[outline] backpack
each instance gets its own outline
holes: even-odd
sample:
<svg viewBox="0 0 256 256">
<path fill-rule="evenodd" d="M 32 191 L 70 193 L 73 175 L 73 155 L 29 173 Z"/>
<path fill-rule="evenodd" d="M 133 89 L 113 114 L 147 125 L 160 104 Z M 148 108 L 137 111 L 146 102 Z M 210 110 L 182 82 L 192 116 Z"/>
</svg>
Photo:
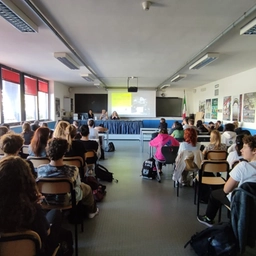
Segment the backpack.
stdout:
<svg viewBox="0 0 256 256">
<path fill-rule="evenodd" d="M 205 229 L 198 233 L 194 234 L 184 247 L 185 249 L 189 243 L 198 256 L 233 256 L 237 255 L 238 249 L 236 239 L 234 235 L 232 227 L 230 223 L 224 222 L 223 223 L 219 223 L 211 227 Z"/>
<path fill-rule="evenodd" d="M 99 164 L 98 163 L 95 167 L 95 173 L 97 178 L 104 181 L 112 182 L 114 180 L 117 184 L 118 180 L 113 178 L 113 173 L 108 171 L 107 168 Z"/>
<path fill-rule="evenodd" d="M 107 147 L 105 149 L 106 152 L 114 152 L 115 151 L 115 147 L 113 143 L 114 142 L 109 142 Z"/>
<path fill-rule="evenodd" d="M 145 160 L 143 163 L 141 174 L 144 177 L 142 178 L 155 179 L 157 175 L 157 171 L 155 163 L 155 159 L 154 158 L 150 158 L 150 159 Z"/>
<path fill-rule="evenodd" d="M 72 256 L 73 254 L 73 236 L 71 231 L 61 227 L 60 230 L 60 245 L 59 249 L 57 253 L 57 256 Z"/>
</svg>

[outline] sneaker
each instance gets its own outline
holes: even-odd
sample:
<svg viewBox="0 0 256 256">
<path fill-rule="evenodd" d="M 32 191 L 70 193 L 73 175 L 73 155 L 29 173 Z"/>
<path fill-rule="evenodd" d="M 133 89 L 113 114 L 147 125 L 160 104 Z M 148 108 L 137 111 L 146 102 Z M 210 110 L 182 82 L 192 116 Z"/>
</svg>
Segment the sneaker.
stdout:
<svg viewBox="0 0 256 256">
<path fill-rule="evenodd" d="M 95 216 L 99 214 L 99 209 L 98 207 L 94 213 L 89 213 L 88 217 L 91 219 L 95 217 Z"/>
<path fill-rule="evenodd" d="M 204 224 L 209 227 L 212 227 L 214 223 L 214 221 L 209 219 L 206 215 L 202 216 L 203 215 L 199 215 L 198 217 L 197 215 L 197 219 L 200 223 Z"/>
</svg>

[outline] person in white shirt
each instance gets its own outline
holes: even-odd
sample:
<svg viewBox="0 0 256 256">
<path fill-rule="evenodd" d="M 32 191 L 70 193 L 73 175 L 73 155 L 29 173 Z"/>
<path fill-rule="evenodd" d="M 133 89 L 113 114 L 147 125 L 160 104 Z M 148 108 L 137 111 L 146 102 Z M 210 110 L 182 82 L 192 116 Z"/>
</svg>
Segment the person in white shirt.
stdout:
<svg viewBox="0 0 256 256">
<path fill-rule="evenodd" d="M 223 189 L 219 189 L 212 191 L 208 204 L 205 215 L 201 216 L 201 215 L 197 216 L 198 221 L 210 227 L 214 224 L 214 219 L 218 211 L 222 204 L 230 206 L 231 193 L 236 187 L 240 187 L 243 183 L 248 182 L 252 182 L 256 183 L 256 135 L 254 136 L 244 136 L 243 141 L 243 147 L 241 151 L 243 158 L 247 161 L 242 161 L 234 167 L 232 171 L 229 174 L 230 176 L 228 180 L 225 184 Z"/>
<path fill-rule="evenodd" d="M 237 134 L 234 131 L 235 128 L 234 124 L 230 123 L 226 124 L 225 125 L 225 129 L 221 136 L 221 142 L 226 144 L 227 146 L 228 147 L 235 143 L 236 138 Z"/>
<path fill-rule="evenodd" d="M 95 124 L 95 123 L 93 119 L 89 119 L 88 121 L 89 131 L 89 139 L 99 139 L 98 130 L 94 128 Z"/>
</svg>

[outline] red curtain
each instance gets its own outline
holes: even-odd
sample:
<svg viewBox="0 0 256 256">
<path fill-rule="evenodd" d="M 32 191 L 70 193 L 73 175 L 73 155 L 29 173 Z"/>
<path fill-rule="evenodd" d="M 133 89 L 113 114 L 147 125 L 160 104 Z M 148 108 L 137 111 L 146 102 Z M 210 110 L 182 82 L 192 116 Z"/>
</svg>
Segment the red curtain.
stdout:
<svg viewBox="0 0 256 256">
<path fill-rule="evenodd" d="M 2 78 L 3 80 L 11 82 L 20 84 L 20 74 L 16 72 L 2 68 Z"/>
<path fill-rule="evenodd" d="M 26 76 L 25 79 L 25 94 L 34 95 L 32 96 L 37 96 L 37 80 L 33 78 L 29 77 Z"/>
<path fill-rule="evenodd" d="M 40 81 L 39 79 L 39 87 L 38 85 L 39 91 L 43 92 L 48 93 L 48 83 L 43 81 Z"/>
</svg>

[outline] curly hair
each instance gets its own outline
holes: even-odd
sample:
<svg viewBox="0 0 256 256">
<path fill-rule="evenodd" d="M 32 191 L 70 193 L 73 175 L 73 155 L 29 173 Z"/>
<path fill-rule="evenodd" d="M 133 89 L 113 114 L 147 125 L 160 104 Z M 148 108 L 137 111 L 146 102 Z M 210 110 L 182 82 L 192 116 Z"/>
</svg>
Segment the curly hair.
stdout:
<svg viewBox="0 0 256 256">
<path fill-rule="evenodd" d="M 39 127 L 35 132 L 30 144 L 31 148 L 31 149 L 35 155 L 36 156 L 40 156 L 41 153 L 45 148 L 47 144 L 47 142 L 49 138 L 49 132 L 50 132 L 49 128 L 45 127 Z"/>
<path fill-rule="evenodd" d="M 210 134 L 210 143 L 215 145 L 215 148 L 218 149 L 220 147 L 221 143 L 221 136 L 218 130 L 212 130 Z"/>
<path fill-rule="evenodd" d="M 195 147 L 197 143 L 197 131 L 193 128 L 188 128 L 184 130 L 184 141 L 190 144 Z"/>
<path fill-rule="evenodd" d="M 253 150 L 256 149 L 256 135 L 253 136 L 249 135 L 245 135 L 243 138 L 243 143 L 248 145 L 252 151 Z"/>
<path fill-rule="evenodd" d="M 57 160 L 61 159 L 64 156 L 68 149 L 68 145 L 69 145 L 66 139 L 58 138 L 53 138 L 48 141 L 47 149 L 46 147 L 47 154 L 51 160 Z"/>
<path fill-rule="evenodd" d="M 32 222 L 33 222 L 36 210 L 36 205 L 39 195 L 36 185 L 35 180 L 31 173 L 30 168 L 27 162 L 21 158 L 17 156 L 9 156 L 1 159 L 0 164 L 0 232 L 13 232 L 18 231 L 22 229 L 29 229 Z"/>
<path fill-rule="evenodd" d="M 0 140 L 0 148 L 5 152 L 3 153 L 10 154 L 15 154 L 20 150 L 24 143 L 24 140 L 21 136 L 21 135 L 13 133 L 8 133 L 4 135 L 3 135 Z"/>
</svg>

